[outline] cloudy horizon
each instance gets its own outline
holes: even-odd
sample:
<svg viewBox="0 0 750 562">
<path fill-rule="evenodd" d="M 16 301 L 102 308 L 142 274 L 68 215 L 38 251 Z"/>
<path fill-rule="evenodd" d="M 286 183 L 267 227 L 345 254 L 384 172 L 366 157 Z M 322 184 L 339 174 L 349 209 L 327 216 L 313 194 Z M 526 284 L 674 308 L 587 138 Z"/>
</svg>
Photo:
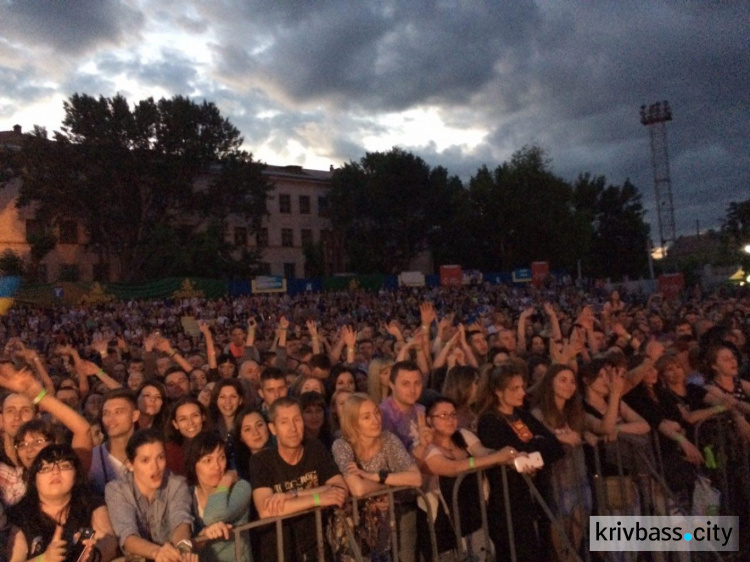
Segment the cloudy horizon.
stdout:
<svg viewBox="0 0 750 562">
<path fill-rule="evenodd" d="M 244 136 L 247 150 L 269 164 L 325 169 L 361 158 L 365 152 L 400 146 L 466 180 L 484 163 L 493 169 L 525 145 L 537 144 L 546 150 L 555 173 L 570 181 L 585 172 L 606 176 L 609 183 L 621 184 L 628 178 L 640 189 L 656 239 L 653 180 L 648 132 L 639 119 L 639 106 L 669 99 L 675 119 L 667 125 L 677 235 L 718 227 L 728 204 L 750 197 L 750 48 L 750 4 L 742 2 L 612 2 L 516 1 L 382 0 L 364 3 L 327 0 L 318 2 L 126 0 L 6 1 L 0 9 L 0 131 L 19 123 L 27 131 L 35 124 L 58 130 L 63 116 L 62 102 L 74 93 L 111 97 L 120 92 L 132 104 L 143 98 L 182 95 L 214 102 Z"/>
</svg>

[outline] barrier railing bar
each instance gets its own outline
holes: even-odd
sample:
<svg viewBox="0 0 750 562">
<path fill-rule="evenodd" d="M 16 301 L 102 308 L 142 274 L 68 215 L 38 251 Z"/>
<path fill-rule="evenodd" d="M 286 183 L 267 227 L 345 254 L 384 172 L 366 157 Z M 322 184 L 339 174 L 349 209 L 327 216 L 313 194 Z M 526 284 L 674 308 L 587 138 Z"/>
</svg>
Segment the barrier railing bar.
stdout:
<svg viewBox="0 0 750 562">
<path fill-rule="evenodd" d="M 482 529 L 484 534 L 485 544 L 485 553 L 491 552 L 486 505 L 483 495 L 483 478 L 484 470 L 480 469 L 474 469 L 462 473 L 457 476 L 452 491 L 452 500 L 453 512 L 451 518 L 453 522 L 456 539 L 457 551 L 464 552 L 462 548 L 463 536 L 461 526 L 460 509 L 458 503 L 458 494 L 461 484 L 466 477 L 472 474 L 476 474 L 478 485 L 478 497 L 482 522 Z M 468 556 L 468 548 L 465 551 Z"/>
<path fill-rule="evenodd" d="M 515 540 L 512 519 L 507 476 L 507 470 L 505 466 L 501 466 L 501 476 L 503 488 L 507 530 L 508 529 L 510 557 L 512 562 L 517 562 L 517 556 L 515 546 Z M 496 553 L 497 556 L 500 553 Z"/>
<path fill-rule="evenodd" d="M 564 538 L 567 547 L 570 548 L 578 562 L 583 562 L 576 549 L 568 537 L 565 529 L 558 519 L 552 512 L 549 506 L 540 493 L 528 474 L 520 473 L 526 483 L 532 495 L 540 505 L 550 521 L 556 528 Z"/>
</svg>

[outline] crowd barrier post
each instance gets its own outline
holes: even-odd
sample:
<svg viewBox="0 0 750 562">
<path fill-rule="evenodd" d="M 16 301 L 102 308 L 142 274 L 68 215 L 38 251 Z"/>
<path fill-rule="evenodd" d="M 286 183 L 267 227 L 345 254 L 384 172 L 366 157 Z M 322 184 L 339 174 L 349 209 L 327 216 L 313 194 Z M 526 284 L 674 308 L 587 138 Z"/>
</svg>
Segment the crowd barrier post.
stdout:
<svg viewBox="0 0 750 562">
<path fill-rule="evenodd" d="M 314 514 L 316 523 L 316 545 L 318 562 L 325 562 L 325 547 L 322 527 L 322 510 L 327 508 L 321 507 L 315 507 L 310 509 L 282 516 L 266 518 L 247 523 L 233 528 L 235 547 L 235 562 L 242 562 L 242 533 L 274 524 L 276 528 L 276 536 L 277 562 L 284 562 L 283 521 L 307 515 Z M 360 557 L 357 562 L 362 562 Z"/>
<path fill-rule="evenodd" d="M 462 473 L 457 476 L 452 490 L 453 522 L 456 538 L 457 551 L 468 555 L 468 548 L 465 552 L 462 548 L 463 537 L 462 533 L 460 511 L 458 500 L 458 495 L 461 483 L 467 477 L 475 473 L 478 483 L 478 497 L 482 522 L 482 529 L 484 534 L 485 546 L 485 552 L 490 553 L 491 549 L 486 505 L 483 495 L 483 479 L 484 471 L 481 469 L 474 469 Z"/>
<path fill-rule="evenodd" d="M 512 520 L 512 516 L 509 495 L 509 489 L 507 475 L 507 468 L 503 464 L 501 467 L 501 477 L 503 489 L 504 501 L 504 505 L 506 516 L 506 521 L 509 539 L 509 546 L 511 562 L 517 562 L 517 556 L 515 546 L 515 539 Z M 496 558 L 499 553 L 495 552 Z"/>
<path fill-rule="evenodd" d="M 353 517 L 353 525 L 355 528 L 360 524 L 359 517 L 358 502 L 371 498 L 379 496 L 387 495 L 389 500 L 389 527 L 391 535 L 391 546 L 392 558 L 395 562 L 399 560 L 398 551 L 398 523 L 396 511 L 394 494 L 405 491 L 409 491 L 422 497 L 427 510 L 427 519 L 434 562 L 438 562 L 437 541 L 431 507 L 424 492 L 419 488 L 404 486 L 397 487 L 388 487 L 382 490 L 377 490 L 361 496 L 351 498 Z M 351 541 L 355 540 L 352 533 Z M 359 551 L 359 544 L 357 548 Z"/>
<path fill-rule="evenodd" d="M 550 521 L 555 527 L 564 539 L 567 547 L 570 548 L 578 562 L 583 562 L 574 546 L 567 535 L 565 528 L 559 520 L 552 512 L 548 504 L 544 499 L 536 486 L 533 482 L 528 474 L 522 473 L 522 476 L 532 495 L 543 510 Z"/>
</svg>

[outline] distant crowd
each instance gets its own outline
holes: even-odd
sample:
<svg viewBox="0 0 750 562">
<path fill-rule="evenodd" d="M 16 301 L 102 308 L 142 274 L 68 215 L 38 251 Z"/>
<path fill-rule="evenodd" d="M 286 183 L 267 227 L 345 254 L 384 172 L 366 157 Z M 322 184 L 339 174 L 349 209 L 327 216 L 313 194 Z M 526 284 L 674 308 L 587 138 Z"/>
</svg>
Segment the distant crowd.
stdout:
<svg viewBox="0 0 750 562">
<path fill-rule="evenodd" d="M 750 517 L 750 361 L 750 294 L 739 289 L 688 293 L 678 298 L 581 289 L 572 284 L 553 283 L 539 287 L 492 285 L 254 296 L 235 298 L 134 301 L 43 308 L 17 302 L 0 320 L 0 375 L 3 447 L 0 451 L 0 531 L 8 548 L 0 557 L 13 562 L 109 561 L 123 556 L 160 562 L 236 560 L 234 529 L 251 522 L 306 512 L 283 520 L 285 560 L 317 560 L 318 548 L 312 509 L 321 507 L 351 515 L 351 497 L 369 497 L 357 503 L 359 517 L 326 517 L 326 558 L 352 560 L 358 549 L 369 560 L 388 561 L 396 551 L 401 562 L 433 559 L 429 528 L 435 527 L 440 560 L 458 559 L 460 550 L 480 561 L 488 558 L 477 498 L 486 502 L 491 546 L 499 560 L 514 548 L 518 560 L 572 560 L 587 547 L 588 516 L 595 514 L 717 513 Z M 276 560 L 276 526 L 266 524 L 239 533 L 241 560 Z M 483 469 L 486 488 L 470 477 L 463 480 L 455 513 L 451 493 L 460 474 Z M 378 493 L 392 487 L 420 489 L 421 494 L 400 491 L 393 497 L 397 543 L 393 544 L 388 495 Z M 527 483 L 527 475 L 562 526 L 551 525 Z M 750 553 L 750 526 L 743 526 L 739 547 Z M 457 545 L 454 529 L 459 517 L 463 540 Z"/>
</svg>

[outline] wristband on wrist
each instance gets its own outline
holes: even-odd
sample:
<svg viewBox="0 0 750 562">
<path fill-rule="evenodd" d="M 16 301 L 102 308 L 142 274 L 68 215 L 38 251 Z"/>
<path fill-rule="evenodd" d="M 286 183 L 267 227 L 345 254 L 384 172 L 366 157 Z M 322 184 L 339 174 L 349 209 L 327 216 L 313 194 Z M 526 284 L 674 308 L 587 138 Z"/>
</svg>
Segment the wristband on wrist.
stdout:
<svg viewBox="0 0 750 562">
<path fill-rule="evenodd" d="M 314 504 L 316 507 L 320 507 L 321 506 L 321 502 L 320 497 L 318 493 L 313 493 L 312 496 L 313 496 Z"/>
<path fill-rule="evenodd" d="M 105 374 L 103 370 L 103 368 L 99 368 L 97 372 L 95 374 L 96 377 L 100 377 Z"/>
<path fill-rule="evenodd" d="M 473 456 L 469 456 L 471 457 L 468 457 L 469 465 L 470 469 L 474 469 L 475 467 L 475 459 Z"/>
<path fill-rule="evenodd" d="M 379 483 L 385 485 L 386 483 L 387 478 L 390 473 L 388 470 L 380 470 L 378 473 L 379 479 Z"/>
<path fill-rule="evenodd" d="M 191 541 L 187 539 L 183 539 L 177 543 L 176 547 L 178 551 L 182 554 L 192 553 L 193 549 L 193 545 Z"/>
<path fill-rule="evenodd" d="M 228 487 L 224 486 L 218 486 L 215 491 L 215 492 L 219 493 L 220 492 L 227 492 L 229 491 Z"/>
<path fill-rule="evenodd" d="M 176 350 L 172 350 L 172 351 L 173 352 L 169 353 L 169 357 L 172 358 L 177 354 L 177 351 Z"/>
<path fill-rule="evenodd" d="M 43 388 L 37 395 L 33 400 L 33 405 L 38 405 L 41 401 L 47 394 L 47 392 L 46 388 Z"/>
<path fill-rule="evenodd" d="M 681 434 L 677 434 L 675 440 L 680 444 L 684 443 L 686 440 L 685 436 Z"/>
<path fill-rule="evenodd" d="M 726 411 L 727 410 L 726 406 L 722 405 L 716 405 L 712 408 L 714 412 L 718 413 L 722 413 Z"/>
</svg>

